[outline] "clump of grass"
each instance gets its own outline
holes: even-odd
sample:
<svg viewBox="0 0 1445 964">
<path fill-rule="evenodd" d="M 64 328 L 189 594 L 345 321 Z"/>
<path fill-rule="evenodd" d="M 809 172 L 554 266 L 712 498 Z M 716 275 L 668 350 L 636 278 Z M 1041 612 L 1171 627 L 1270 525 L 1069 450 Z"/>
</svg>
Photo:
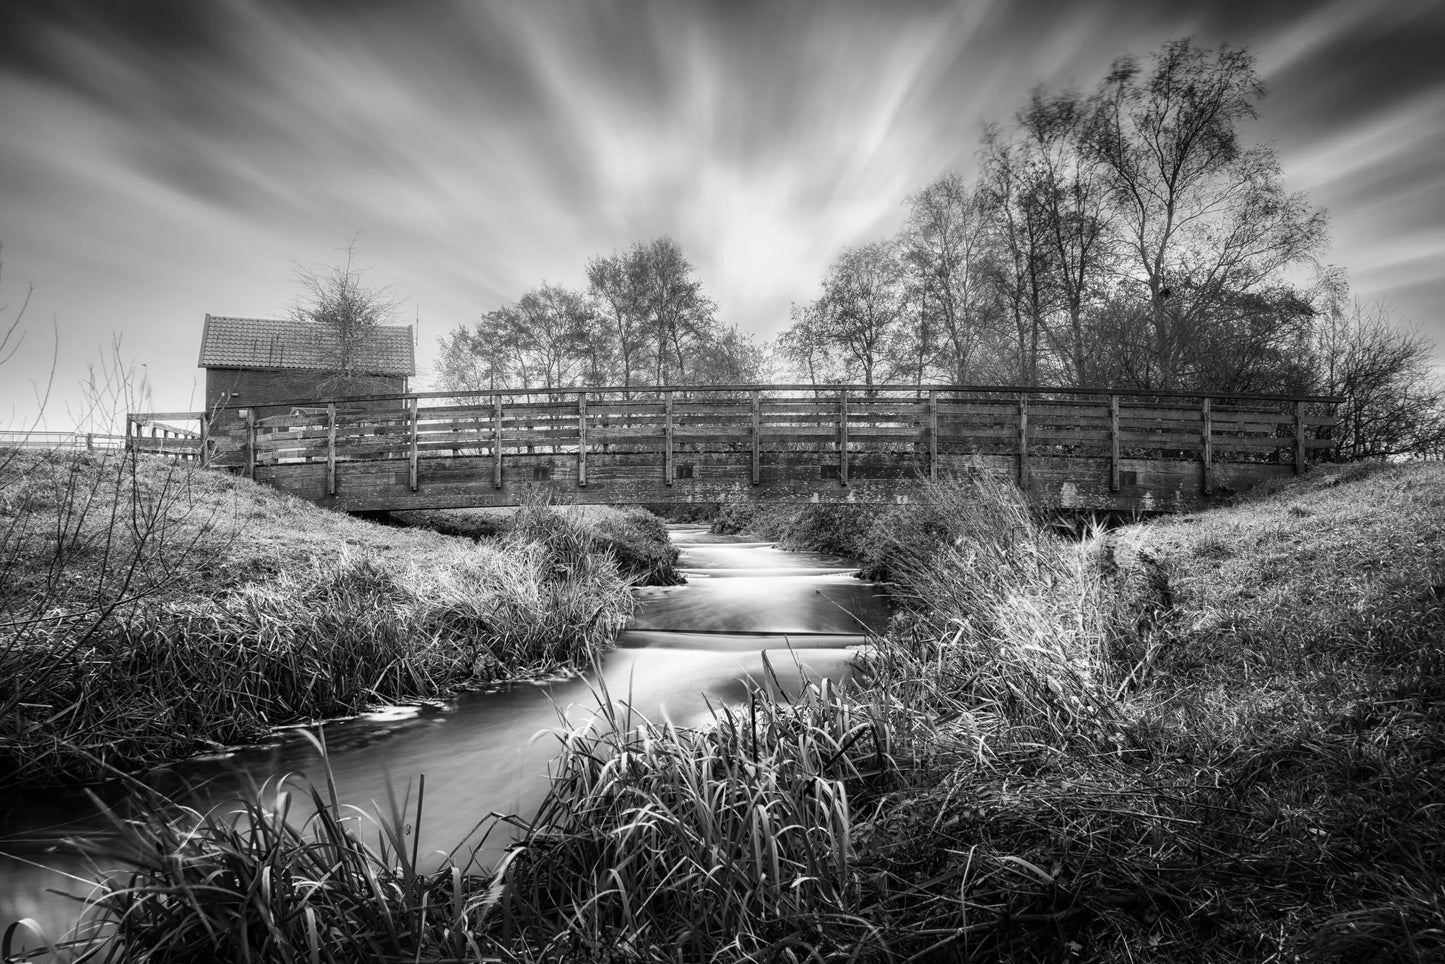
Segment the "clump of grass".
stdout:
<svg viewBox="0 0 1445 964">
<path fill-rule="evenodd" d="M 877 512 L 876 506 L 860 504 L 808 504 L 803 506 L 738 504 L 725 507 L 712 525 L 711 532 L 722 534 L 744 533 L 775 541 L 778 547 L 786 550 L 820 552 L 860 558 L 867 552 L 866 534 Z"/>
<path fill-rule="evenodd" d="M 548 799 L 500 878 L 506 919 L 517 923 L 514 952 L 525 959 L 718 960 L 823 959 L 876 952 L 880 937 L 859 910 L 880 898 L 859 868 L 852 835 L 858 814 L 896 784 L 898 772 L 886 728 L 862 706 L 826 684 L 809 688 L 793 702 L 776 703 L 757 693 L 742 709 L 721 709 L 705 729 L 687 729 L 641 720 L 616 711 L 606 714 L 600 727 L 566 732 Z"/>
<path fill-rule="evenodd" d="M 536 497 L 514 511 L 488 509 L 419 511 L 392 514 L 403 525 L 424 527 L 440 533 L 490 541 L 555 541 L 574 552 L 610 552 L 623 575 L 638 586 L 675 586 L 685 581 L 675 566 L 680 555 L 668 537 L 664 521 L 645 509 L 602 506 L 557 506 Z"/>
<path fill-rule="evenodd" d="M 238 799 L 201 813 L 137 784 L 137 816 L 111 816 L 116 838 L 110 857 L 124 865 L 99 879 L 87 916 L 68 938 L 34 953 L 53 952 L 61 959 L 116 961 L 200 961 L 349 962 L 371 960 L 484 960 L 478 936 L 496 902 L 475 856 L 498 821 L 488 818 L 447 854 L 420 854 L 416 843 L 425 812 L 425 781 L 420 779 L 413 805 L 410 785 L 400 800 L 389 788 L 386 810 L 367 812 L 340 803 L 328 767 L 323 788 L 287 774 L 251 790 Z M 311 737 L 325 758 L 324 743 Z"/>
</svg>

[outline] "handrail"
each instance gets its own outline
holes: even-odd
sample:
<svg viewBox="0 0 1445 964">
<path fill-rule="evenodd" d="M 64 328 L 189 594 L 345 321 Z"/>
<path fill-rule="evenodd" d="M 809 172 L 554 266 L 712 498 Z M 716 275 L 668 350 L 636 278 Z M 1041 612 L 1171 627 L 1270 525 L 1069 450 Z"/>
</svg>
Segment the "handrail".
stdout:
<svg viewBox="0 0 1445 964">
<path fill-rule="evenodd" d="M 1095 387 L 931 384 L 797 383 L 747 383 L 730 384 L 647 386 L 569 386 L 392 393 L 346 396 L 325 396 L 230 405 L 233 409 L 290 408 L 386 401 L 409 402 L 413 400 L 510 397 L 529 395 L 632 394 L 668 395 L 693 392 L 797 392 L 836 393 L 840 391 L 870 393 L 915 393 L 921 398 L 930 392 L 961 394 L 1056 395 L 1081 395 L 1135 397 L 1319 403 L 1334 405 L 1344 402 L 1344 397 L 1278 393 L 1248 393 Z M 207 412 L 130 413 L 138 421 L 160 418 L 199 418 Z"/>
</svg>

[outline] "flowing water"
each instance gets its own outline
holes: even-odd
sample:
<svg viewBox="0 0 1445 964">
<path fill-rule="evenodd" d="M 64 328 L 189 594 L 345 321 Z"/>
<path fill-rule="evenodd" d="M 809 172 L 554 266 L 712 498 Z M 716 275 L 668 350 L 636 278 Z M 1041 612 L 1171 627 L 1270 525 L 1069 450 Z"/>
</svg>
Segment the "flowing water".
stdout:
<svg viewBox="0 0 1445 964">
<path fill-rule="evenodd" d="M 851 648 L 886 620 L 885 602 L 875 586 L 858 580 L 847 559 L 777 550 L 768 544 L 710 535 L 700 526 L 672 526 L 688 586 L 640 589 L 638 613 L 594 676 L 464 695 L 437 705 L 391 708 L 323 727 L 330 762 L 342 801 L 369 808 L 372 802 L 386 806 L 388 782 L 402 795 L 408 780 L 425 773 L 426 789 L 421 842 L 422 851 L 449 850 L 491 812 L 531 815 L 543 799 L 558 727 L 585 723 L 597 710 L 600 689 L 647 718 L 686 725 L 704 722 L 712 707 L 744 700 L 749 684 L 794 693 L 809 679 L 849 677 Z M 0 799 L 0 927 L 22 917 L 36 918 L 53 938 L 68 928 L 80 905 L 49 890 L 84 895 L 86 887 L 66 874 L 83 874 L 86 865 L 66 840 L 73 838 L 104 844 L 104 823 L 87 794 L 46 792 Z M 222 802 L 240 786 L 290 771 L 321 779 L 319 754 L 299 730 L 281 730 L 272 743 L 219 757 L 191 759 L 147 778 L 164 787 L 191 787 L 195 805 Z M 117 789 L 99 788 L 108 805 L 125 810 Z M 484 856 L 495 856 L 507 841 L 495 839 Z"/>
</svg>

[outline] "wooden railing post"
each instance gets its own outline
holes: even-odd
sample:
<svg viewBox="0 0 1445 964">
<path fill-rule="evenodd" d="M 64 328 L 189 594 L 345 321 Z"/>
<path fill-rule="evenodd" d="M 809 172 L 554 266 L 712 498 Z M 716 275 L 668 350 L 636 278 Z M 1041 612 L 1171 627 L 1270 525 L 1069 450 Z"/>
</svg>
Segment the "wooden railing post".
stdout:
<svg viewBox="0 0 1445 964">
<path fill-rule="evenodd" d="M 587 391 L 581 391 L 578 395 L 578 458 L 577 467 L 579 487 L 584 487 L 588 484 L 587 473 L 587 450 L 588 446 L 587 437 Z"/>
<path fill-rule="evenodd" d="M 1213 490 L 1212 477 L 1212 432 L 1211 399 L 1207 396 L 1202 400 L 1201 407 L 1202 428 L 1201 433 L 1202 489 L 1204 495 L 1211 495 Z"/>
<path fill-rule="evenodd" d="M 929 439 L 928 462 L 928 478 L 937 479 L 938 445 L 938 408 L 937 391 L 930 390 L 928 398 L 928 412 L 929 416 L 928 433 Z"/>
<path fill-rule="evenodd" d="M 755 486 L 759 485 L 761 480 L 761 429 L 760 390 L 754 389 L 751 393 L 751 484 Z"/>
<path fill-rule="evenodd" d="M 408 408 L 409 414 L 409 430 L 408 477 L 410 490 L 416 492 L 419 486 L 418 471 L 419 439 L 419 405 L 420 399 L 413 397 L 409 402 Z"/>
<path fill-rule="evenodd" d="M 493 489 L 501 489 L 503 484 L 502 446 L 503 438 L 503 403 L 501 395 L 494 395 L 492 451 L 493 455 Z"/>
<path fill-rule="evenodd" d="M 1110 395 L 1110 427 L 1109 431 L 1110 445 L 1110 492 L 1116 492 L 1120 490 L 1120 440 L 1119 395 Z"/>
<path fill-rule="evenodd" d="M 1303 403 L 1296 400 L 1293 404 L 1294 424 L 1294 472 L 1297 476 L 1305 471 L 1305 440 Z"/>
<path fill-rule="evenodd" d="M 849 445 L 848 426 L 848 396 L 846 388 L 839 387 L 839 462 L 838 467 L 840 484 L 844 486 L 848 485 L 849 477 L 849 458 L 848 449 Z"/>
<path fill-rule="evenodd" d="M 1026 493 L 1029 483 L 1028 420 L 1028 392 L 1020 392 L 1018 402 L 1018 449 L 1019 453 L 1018 472 L 1018 484 Z"/>
<path fill-rule="evenodd" d="M 673 449 L 673 397 L 671 391 L 662 390 L 665 416 L 664 427 L 664 479 L 667 486 L 673 486 L 675 471 Z"/>
<path fill-rule="evenodd" d="M 248 408 L 246 417 L 247 435 L 247 456 L 246 469 L 248 478 L 254 479 L 257 459 L 256 447 L 257 443 L 257 428 L 254 408 Z"/>
<path fill-rule="evenodd" d="M 328 496 L 336 496 L 336 445 L 337 427 L 336 423 L 337 415 L 335 402 L 329 402 L 327 406 L 327 423 L 328 427 L 327 446 L 326 480 Z"/>
</svg>

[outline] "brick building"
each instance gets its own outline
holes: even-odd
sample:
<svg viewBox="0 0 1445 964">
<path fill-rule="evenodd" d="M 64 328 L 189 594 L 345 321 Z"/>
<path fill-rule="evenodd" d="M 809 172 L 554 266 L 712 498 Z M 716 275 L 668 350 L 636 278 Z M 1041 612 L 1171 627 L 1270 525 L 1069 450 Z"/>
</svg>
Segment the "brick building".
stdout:
<svg viewBox="0 0 1445 964">
<path fill-rule="evenodd" d="M 234 418 L 245 410 L 277 402 L 405 392 L 415 372 L 412 326 L 383 326 L 375 329 L 368 341 L 354 349 L 352 371 L 348 376 L 337 369 L 343 349 L 335 332 L 323 325 L 282 319 L 256 319 L 206 315 L 198 364 L 206 371 L 205 398 L 206 410 Z"/>
</svg>

